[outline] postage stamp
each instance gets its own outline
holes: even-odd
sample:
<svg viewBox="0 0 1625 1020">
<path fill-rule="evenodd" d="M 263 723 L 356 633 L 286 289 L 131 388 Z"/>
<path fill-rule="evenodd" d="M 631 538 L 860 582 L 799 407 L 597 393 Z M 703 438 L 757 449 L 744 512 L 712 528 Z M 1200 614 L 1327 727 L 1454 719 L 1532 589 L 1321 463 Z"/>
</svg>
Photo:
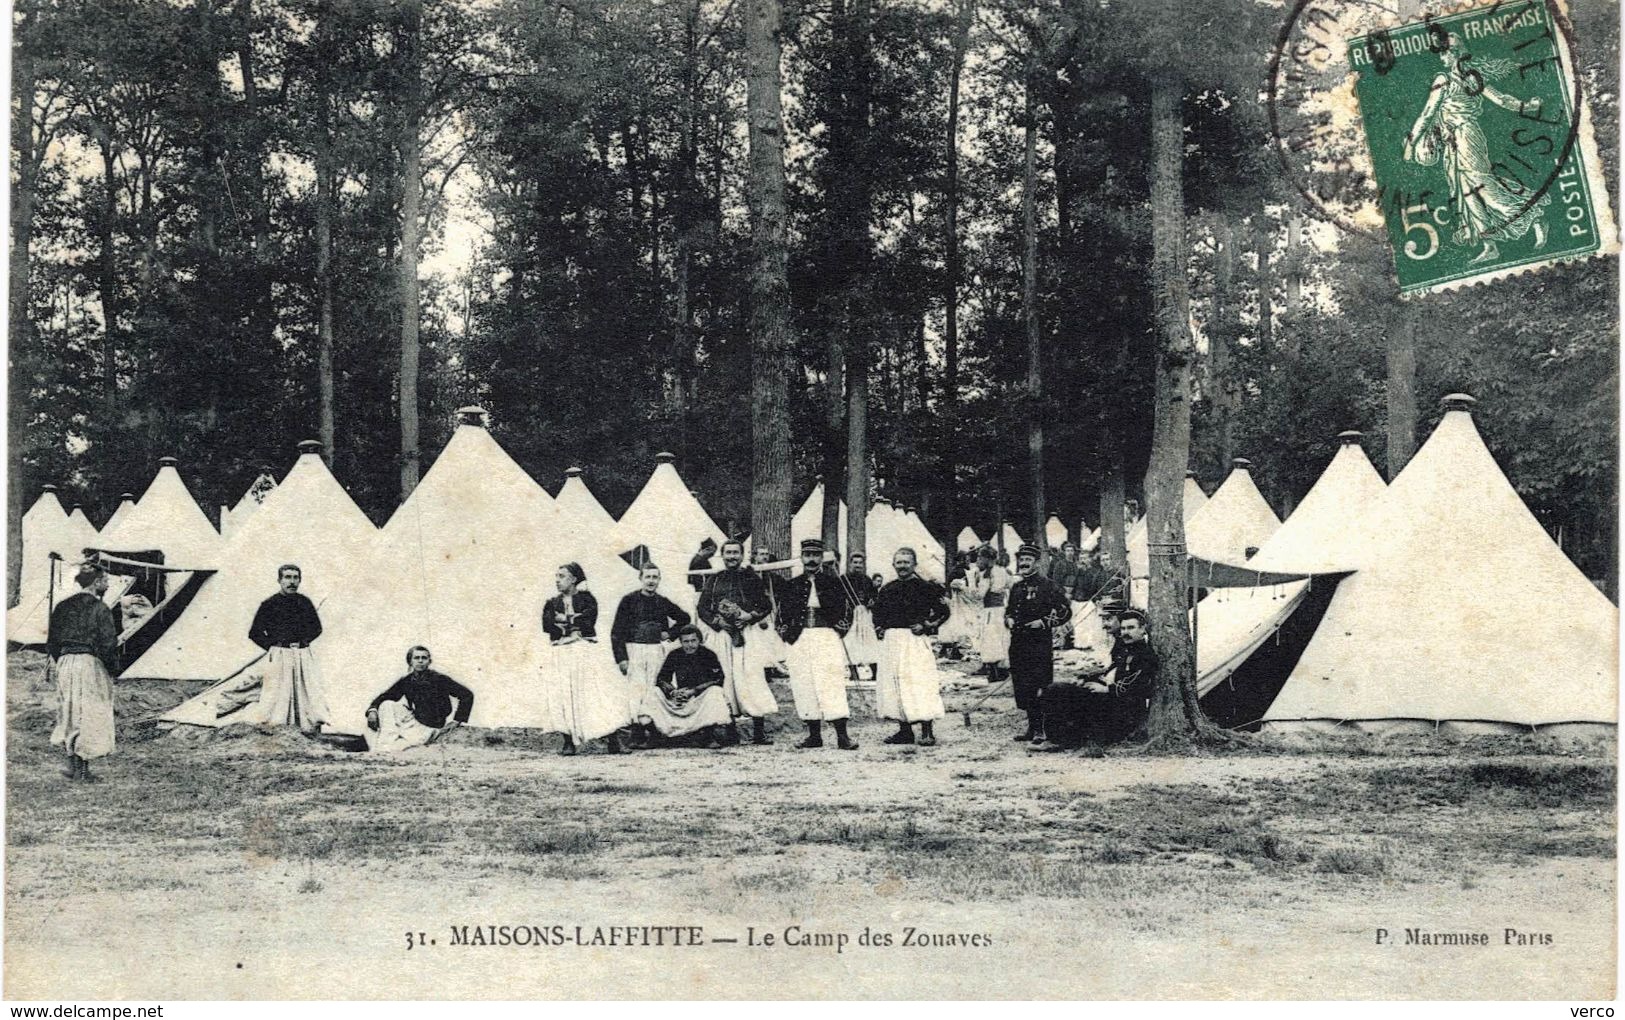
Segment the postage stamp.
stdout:
<svg viewBox="0 0 1625 1020">
<path fill-rule="evenodd" d="M 1566 23 L 1558 6 L 1528 0 L 1470 9 L 1367 33 L 1348 42 L 1348 55 L 1382 217 L 1392 243 L 1397 280 L 1402 295 L 1434 292 L 1496 278 L 1546 264 L 1618 251 L 1617 239 L 1589 116 L 1570 55 Z"/>
</svg>

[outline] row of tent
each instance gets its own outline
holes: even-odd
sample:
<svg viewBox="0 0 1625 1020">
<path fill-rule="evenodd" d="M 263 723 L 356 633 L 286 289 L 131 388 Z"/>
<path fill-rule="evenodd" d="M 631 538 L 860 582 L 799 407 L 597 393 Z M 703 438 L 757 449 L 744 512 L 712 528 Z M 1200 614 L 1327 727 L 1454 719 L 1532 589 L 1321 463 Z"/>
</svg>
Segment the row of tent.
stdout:
<svg viewBox="0 0 1625 1020">
<path fill-rule="evenodd" d="M 1209 499 L 1188 480 L 1184 511 L 1194 589 L 1209 591 L 1192 612 L 1202 704 L 1226 725 L 1278 728 L 1611 728 L 1616 720 L 1617 610 L 1564 555 L 1519 498 L 1475 430 L 1467 398 L 1457 396 L 1432 436 L 1390 486 L 1384 484 L 1352 434 L 1285 524 L 1270 511 L 1241 461 Z M 328 628 L 317 647 L 338 729 L 356 730 L 366 702 L 401 670 L 405 647 L 428 643 L 441 667 L 478 691 L 475 724 L 524 726 L 521 692 L 540 667 L 539 615 L 561 562 L 580 562 L 607 615 L 637 577 L 624 552 L 635 547 L 667 570 L 665 593 L 692 609 L 693 593 L 679 578 L 700 542 L 724 537 L 664 454 L 639 496 L 618 522 L 603 509 L 574 468 L 555 499 L 504 452 L 471 409 L 423 480 L 382 529 L 376 529 L 325 467 L 318 444 L 305 444 L 293 470 L 250 507 L 233 507 L 229 538 L 214 531 L 168 459 L 141 500 L 122 508 L 98 536 L 47 492 L 24 518 L 23 601 L 8 614 L 8 638 L 28 644 L 42 640 L 51 550 L 72 559 L 88 546 L 133 559 L 161 549 L 170 593 L 190 593 L 189 601 L 121 674 L 126 678 L 217 680 L 237 674 L 259 653 L 245 635 L 255 607 L 272 589 L 278 564 L 297 561 Z M 870 567 L 884 571 L 896 546 L 914 545 L 928 571 L 938 572 L 947 553 L 906 510 L 878 502 L 868 516 Z M 1132 599 L 1142 604 L 1151 537 L 1143 520 L 1129 530 Z M 792 541 L 818 533 L 823 496 L 820 486 L 794 516 Z M 72 592 L 71 579 L 58 577 L 57 598 Z"/>
<path fill-rule="evenodd" d="M 1514 730 L 1581 733 L 1612 730 L 1617 720 L 1618 609 L 1565 555 L 1519 497 L 1482 440 L 1471 415 L 1472 397 L 1452 393 L 1436 431 L 1390 484 L 1385 484 L 1359 445 L 1359 433 L 1343 433 L 1338 452 L 1296 510 L 1278 527 L 1241 466 L 1189 522 L 1194 589 L 1210 589 L 1193 610 L 1199 691 L 1208 713 L 1227 725 L 1287 731 L 1344 727 L 1381 732 L 1447 729 L 1467 733 Z M 1249 558 L 1230 555 L 1238 546 L 1258 548 Z"/>
<path fill-rule="evenodd" d="M 476 724 L 527 726 L 519 708 L 540 664 L 539 616 L 562 563 L 580 563 L 607 619 L 618 597 L 638 586 L 635 563 L 654 562 L 667 572 L 663 592 L 692 612 L 696 596 L 682 575 L 705 538 L 721 544 L 725 536 L 680 477 L 670 454 L 661 454 L 648 481 L 618 522 L 605 510 L 573 467 L 556 497 L 551 497 L 500 446 L 483 426 L 483 412 L 469 408 L 439 458 L 382 529 L 376 529 L 329 471 L 315 442 L 303 443 L 297 461 L 280 484 L 266 478 L 230 512 L 225 535 L 216 531 L 190 496 L 172 458 L 166 458 L 145 494 L 98 534 L 80 514 L 71 519 L 49 488 L 23 518 L 24 565 L 19 604 L 8 612 L 8 639 L 21 645 L 43 642 L 50 604 L 74 592 L 70 565 L 89 547 L 112 559 L 123 585 L 108 592 L 116 599 L 151 560 L 163 583 L 155 591 L 161 635 L 147 619 L 124 633 L 127 679 L 224 680 L 242 672 L 260 653 L 245 635 L 256 606 L 273 590 L 278 566 L 297 562 L 303 573 L 302 591 L 317 602 L 326 630 L 316 647 L 337 729 L 357 732 L 369 698 L 402 671 L 404 649 L 420 642 L 434 649 L 437 665 L 477 690 Z M 871 510 L 875 549 L 889 542 L 914 545 L 941 570 L 943 552 L 918 518 L 885 503 Z M 798 516 L 821 514 L 821 489 Z M 48 555 L 60 555 L 53 594 Z"/>
</svg>

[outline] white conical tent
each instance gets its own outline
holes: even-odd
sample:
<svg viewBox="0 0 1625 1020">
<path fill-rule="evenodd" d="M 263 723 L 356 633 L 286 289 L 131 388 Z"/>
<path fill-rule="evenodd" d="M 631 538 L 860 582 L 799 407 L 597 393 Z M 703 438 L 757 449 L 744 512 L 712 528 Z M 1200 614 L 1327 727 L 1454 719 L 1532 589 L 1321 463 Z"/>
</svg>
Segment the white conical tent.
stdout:
<svg viewBox="0 0 1625 1020">
<path fill-rule="evenodd" d="M 1353 569 L 1366 554 L 1363 521 L 1373 513 L 1385 495 L 1386 486 L 1358 443 L 1359 433 L 1344 433 L 1342 446 L 1293 514 L 1245 565 L 1261 571 L 1306 574 L 1329 573 Z M 1204 694 L 1233 673 L 1288 618 L 1311 588 L 1309 580 L 1283 584 L 1217 590 L 1202 600 L 1197 609 L 1198 657 L 1198 691 Z"/>
<path fill-rule="evenodd" d="M 112 553 L 158 550 L 163 551 L 166 567 L 211 568 L 216 566 L 221 544 L 220 536 L 193 499 L 177 470 L 174 457 L 161 459 L 159 471 L 136 505 L 116 527 L 103 530 L 96 547 Z"/>
<path fill-rule="evenodd" d="M 1045 525 L 1045 535 L 1047 543 L 1053 548 L 1059 548 L 1069 539 L 1068 530 L 1064 522 L 1057 515 L 1050 515 Z"/>
<path fill-rule="evenodd" d="M 902 513 L 901 522 L 908 540 L 902 544 L 908 544 L 915 548 L 918 556 L 917 568 L 922 577 L 941 583 L 945 578 L 947 553 L 942 543 L 937 541 L 914 508 L 905 508 Z"/>
<path fill-rule="evenodd" d="M 48 486 L 21 519 L 22 555 L 18 591 L 18 604 L 7 611 L 7 640 L 24 644 L 36 644 L 45 641 L 52 598 L 50 556 L 53 552 L 63 559 L 57 566 L 56 601 L 78 591 L 73 578 L 73 562 L 82 559 L 85 548 L 95 545 L 96 532 L 82 516 L 76 521 L 62 507 L 54 486 Z"/>
<path fill-rule="evenodd" d="M 333 476 L 317 451 L 302 453 L 285 479 L 244 522 L 220 555 L 221 569 L 207 580 L 183 613 L 153 646 L 120 674 L 125 678 L 192 680 L 220 680 L 232 675 L 261 652 L 246 636 L 258 605 L 277 590 L 279 566 L 290 563 L 301 567 L 301 592 L 311 598 L 325 618 L 328 600 L 347 585 L 378 532 Z"/>
<path fill-rule="evenodd" d="M 968 552 L 973 551 L 983 543 L 979 535 L 970 527 L 966 525 L 958 534 L 956 542 L 957 550 L 961 552 Z"/>
<path fill-rule="evenodd" d="M 1023 544 L 1023 540 L 1019 534 L 1009 522 L 1004 522 L 1001 527 L 999 533 L 1002 537 L 1003 549 L 1010 555 L 1013 564 L 1014 557 L 1019 547 Z M 997 546 L 993 539 L 989 539 L 989 544 Z"/>
<path fill-rule="evenodd" d="M 380 533 L 343 592 L 330 601 L 326 634 L 314 646 L 323 675 L 334 730 L 361 733 L 367 703 L 405 670 L 405 650 L 418 643 L 431 648 L 436 668 L 470 687 L 477 695 L 472 722 L 483 726 L 537 726 L 544 720 L 538 676 L 546 640 L 541 624 L 544 602 L 556 593 L 554 578 L 560 565 L 571 560 L 581 563 L 600 608 L 599 630 L 606 636 L 618 599 L 637 585 L 636 573 L 616 555 L 573 545 L 550 498 L 481 426 L 466 417 L 426 475 Z"/>
<path fill-rule="evenodd" d="M 582 469 L 578 467 L 572 467 L 566 471 L 565 481 L 553 503 L 564 521 L 566 527 L 578 530 L 590 540 L 607 548 L 616 524 L 615 520 L 597 499 L 585 482 Z"/>
<path fill-rule="evenodd" d="M 645 546 L 668 580 L 683 576 L 704 539 L 709 538 L 720 546 L 726 537 L 682 480 L 674 465 L 674 455 L 662 452 L 649 479 L 618 522 L 612 534 L 613 551 L 622 553 L 641 545 Z M 669 583 L 662 588 L 674 599 L 681 586 Z"/>
<path fill-rule="evenodd" d="M 820 478 L 799 509 L 792 515 L 790 546 L 789 550 L 774 550 L 776 555 L 793 558 L 797 555 L 801 541 L 806 539 L 821 538 L 825 486 Z M 848 517 L 847 507 L 843 499 L 838 510 L 838 533 L 844 537 L 847 529 Z M 866 535 L 874 519 L 872 514 L 866 518 Z"/>
<path fill-rule="evenodd" d="M 1523 503 L 1489 453 L 1465 407 L 1471 398 L 1452 397 L 1452 407 L 1361 528 L 1364 554 L 1356 572 L 1339 585 L 1323 620 L 1266 716 L 1266 724 L 1293 726 L 1348 722 L 1381 725 L 1483 724 L 1525 726 L 1616 723 L 1618 611 L 1565 557 Z"/>
<path fill-rule="evenodd" d="M 126 492 L 121 494 L 119 504 L 102 529 L 103 533 L 111 533 L 129 514 L 135 508 L 135 499 L 134 494 Z"/>
<path fill-rule="evenodd" d="M 1188 522 L 1208 503 L 1210 498 L 1197 480 L 1193 472 L 1188 472 L 1186 477 L 1182 494 L 1184 520 Z"/>
<path fill-rule="evenodd" d="M 1131 596 L 1134 604 L 1143 607 L 1145 603 L 1145 587 L 1143 582 L 1149 576 L 1148 519 L 1143 516 L 1128 527 L 1125 544 L 1131 580 Z M 1194 477 L 1188 473 L 1185 479 L 1182 494 L 1182 516 L 1186 531 L 1187 550 L 1200 556 L 1191 545 L 1191 535 L 1197 515 L 1203 511 L 1211 501 Z M 1245 484 L 1256 497 L 1257 491 L 1249 476 Z M 1238 499 L 1238 506 L 1251 507 L 1248 500 Z M 1098 546 L 1098 528 L 1094 540 Z M 1225 491 L 1222 484 L 1219 492 Z"/>
<path fill-rule="evenodd" d="M 1186 545 L 1190 555 L 1220 562 L 1239 564 L 1247 562 L 1247 550 L 1261 548 L 1280 526 L 1280 521 L 1258 490 L 1250 475 L 1250 462 L 1237 457 L 1230 474 L 1212 497 L 1188 518 Z"/>
<path fill-rule="evenodd" d="M 95 526 L 89 519 L 82 506 L 75 503 L 69 515 L 70 524 L 89 536 L 90 540 L 89 544 L 93 545 L 95 540 L 99 537 L 99 533 Z"/>
<path fill-rule="evenodd" d="M 261 506 L 269 495 L 277 487 L 277 481 L 268 467 L 262 467 L 257 477 L 242 497 L 234 506 L 229 508 L 222 506 L 220 532 L 223 539 L 232 539 L 235 534 Z"/>
</svg>

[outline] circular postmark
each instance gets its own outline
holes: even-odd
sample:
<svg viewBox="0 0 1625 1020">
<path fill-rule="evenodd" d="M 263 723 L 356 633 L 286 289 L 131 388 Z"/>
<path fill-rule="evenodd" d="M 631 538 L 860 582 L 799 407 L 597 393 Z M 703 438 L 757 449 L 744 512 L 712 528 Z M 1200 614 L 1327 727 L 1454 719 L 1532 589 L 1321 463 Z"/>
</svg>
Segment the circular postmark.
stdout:
<svg viewBox="0 0 1625 1020">
<path fill-rule="evenodd" d="M 1445 245 L 1461 248 L 1463 262 L 1483 261 L 1501 243 L 1530 241 L 1537 248 L 1547 243 L 1554 197 L 1563 177 L 1574 174 L 1583 100 L 1580 76 L 1572 71 L 1573 31 L 1561 4 L 1553 0 L 1521 0 L 1406 16 L 1394 3 L 1381 0 L 1293 0 L 1269 61 L 1266 101 L 1271 140 L 1285 175 L 1313 213 L 1345 230 L 1377 239 L 1385 234 L 1425 261 Z"/>
</svg>

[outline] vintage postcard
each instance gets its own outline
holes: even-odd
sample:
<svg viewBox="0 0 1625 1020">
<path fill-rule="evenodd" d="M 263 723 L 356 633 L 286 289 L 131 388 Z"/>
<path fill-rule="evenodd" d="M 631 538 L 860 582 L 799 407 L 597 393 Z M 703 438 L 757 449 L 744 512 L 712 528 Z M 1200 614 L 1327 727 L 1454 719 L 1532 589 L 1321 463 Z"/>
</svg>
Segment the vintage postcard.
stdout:
<svg viewBox="0 0 1625 1020">
<path fill-rule="evenodd" d="M 322 1001 L 489 1000 L 1559 1000 L 1586 1008 L 1617 996 L 1619 6 L 1602 0 L 1430 5 L 1414 0 L 845 0 L 813 5 L 770 0 L 15 0 L 12 16 L 3 996 L 81 1016 L 75 1004 Z"/>
</svg>

